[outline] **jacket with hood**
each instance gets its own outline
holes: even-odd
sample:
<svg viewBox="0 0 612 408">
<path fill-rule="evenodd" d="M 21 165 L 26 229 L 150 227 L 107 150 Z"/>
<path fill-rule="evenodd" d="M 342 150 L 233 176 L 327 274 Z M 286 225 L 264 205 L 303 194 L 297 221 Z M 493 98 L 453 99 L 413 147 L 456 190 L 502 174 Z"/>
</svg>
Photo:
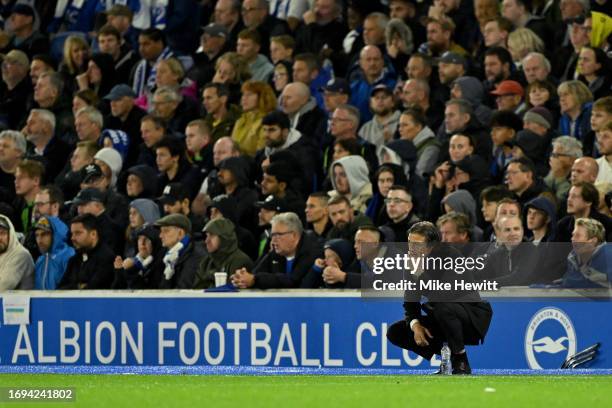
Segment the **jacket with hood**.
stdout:
<svg viewBox="0 0 612 408">
<path fill-rule="evenodd" d="M 243 112 L 235 124 L 230 137 L 238 144 L 242 153 L 249 156 L 254 156 L 257 150 L 262 148 L 265 143 L 265 138 L 263 133 L 262 120 L 266 113 L 259 110 L 251 110 L 253 111 Z"/>
<path fill-rule="evenodd" d="M 605 242 L 596 247 L 588 261 L 583 263 L 579 258 L 575 251 L 571 252 L 567 259 L 567 271 L 563 277 L 562 282 L 562 286 L 572 288 L 598 288 L 602 287 L 609 288 L 612 286 L 612 247 Z"/>
<path fill-rule="evenodd" d="M 555 242 L 557 237 L 557 213 L 555 205 L 548 199 L 543 197 L 537 197 L 527 202 L 523 210 L 523 217 L 526 221 L 527 217 L 527 213 L 529 208 L 533 208 L 540 211 L 544 212 L 548 217 L 548 226 L 547 231 L 545 235 L 540 242 Z M 533 236 L 529 239 L 533 242 Z"/>
<path fill-rule="evenodd" d="M 476 242 L 481 242 L 483 238 L 483 232 L 481 228 L 477 226 L 477 205 L 473 195 L 465 190 L 457 190 L 443 198 L 441 205 L 447 204 L 453 211 L 466 215 L 468 218 L 471 226 L 470 235 L 471 241 Z"/>
<path fill-rule="evenodd" d="M 34 263 L 30 254 L 24 246 L 19 241 L 11 220 L 4 215 L 0 215 L 3 222 L 9 226 L 9 241 L 6 250 L 0 256 L 0 291 L 20 289 L 32 289 L 34 286 Z"/>
<path fill-rule="evenodd" d="M 361 213 L 365 213 L 367 206 L 367 202 L 372 196 L 372 186 L 369 179 L 369 172 L 368 167 L 365 161 L 361 156 L 351 155 L 340 159 L 332 163 L 331 170 L 338 164 L 343 167 L 347 177 L 350 189 L 350 201 L 352 209 Z M 331 178 L 333 189 L 330 193 L 330 196 L 339 195 L 334 177 Z"/>
<path fill-rule="evenodd" d="M 153 225 L 160 217 L 160 213 L 159 206 L 153 201 L 149 199 L 135 199 L 129 204 L 130 208 L 134 208 L 142 217 L 145 225 Z M 139 234 L 139 229 L 134 230 L 128 229 L 130 234 L 127 238 L 125 248 L 123 255 L 126 257 L 131 257 L 135 255 L 137 251 L 137 237 Z"/>
<path fill-rule="evenodd" d="M 214 234 L 218 236 L 220 240 L 219 248 L 215 252 L 207 254 L 201 261 L 196 274 L 194 285 L 194 289 L 205 289 L 215 286 L 214 272 L 226 272 L 228 277 L 234 273 L 237 269 L 244 268 L 248 270 L 252 270 L 253 262 L 243 251 L 238 248 L 238 243 L 233 224 L 230 220 L 223 218 L 218 218 L 209 222 L 204 228 L 204 232 Z"/>
<path fill-rule="evenodd" d="M 229 195 L 235 199 L 237 204 L 236 209 L 236 221 L 241 225 L 248 229 L 254 227 L 255 213 L 254 203 L 258 200 L 257 192 L 249 187 L 249 177 L 250 165 L 243 157 L 230 157 L 222 161 L 219 165 L 219 169 L 229 169 L 237 181 L 238 187 Z"/>
<path fill-rule="evenodd" d="M 368 121 L 372 118 L 372 113 L 369 106 L 369 102 L 372 90 L 375 87 L 382 84 L 383 85 L 390 89 L 394 89 L 397 81 L 397 76 L 394 69 L 393 69 L 391 65 L 384 67 L 379 77 L 370 84 L 361 70 L 360 69 L 356 79 L 350 83 L 351 94 L 349 103 L 359 109 L 362 124 Z"/>
<path fill-rule="evenodd" d="M 119 187 L 123 190 L 120 192 L 125 192 L 125 185 L 127 181 L 127 177 L 130 175 L 134 175 L 140 179 L 143 189 L 139 196 L 135 197 L 129 197 L 130 199 L 143 198 L 157 198 L 157 172 L 152 167 L 145 165 L 137 165 L 129 168 L 119 184 Z"/>
<path fill-rule="evenodd" d="M 114 289 L 156 289 L 160 288 L 161 282 L 164 277 L 163 273 L 165 266 L 163 261 L 164 249 L 159 238 L 159 229 L 151 225 L 146 225 L 138 231 L 135 237 L 134 247 L 137 240 L 141 235 L 147 238 L 151 241 L 152 247 L 152 254 L 144 260 L 139 254 L 133 254 L 134 266 L 128 269 L 115 269 L 115 277 L 111 287 Z"/>
<path fill-rule="evenodd" d="M 111 55 L 104 53 L 94 53 L 91 58 L 91 59 L 98 67 L 101 73 L 101 82 L 94 86 L 90 85 L 90 88 L 101 98 L 107 95 L 116 83 L 117 79 L 115 71 L 115 64 Z"/>
<path fill-rule="evenodd" d="M 470 76 L 464 76 L 456 79 L 453 83 L 453 85 L 458 85 L 461 90 L 461 97 L 469 102 L 474 110 L 474 113 L 479 122 L 486 126 L 490 125 L 492 114 L 492 110 L 487 106 L 483 104 L 484 98 L 484 88 L 481 81 L 474 77 Z"/>
<path fill-rule="evenodd" d="M 274 66 L 270 62 L 266 56 L 262 54 L 258 54 L 254 62 L 249 64 L 249 68 L 252 75 L 252 80 L 257 81 L 268 82 L 274 70 Z"/>
<path fill-rule="evenodd" d="M 74 256 L 75 252 L 74 248 L 70 247 L 67 242 L 68 232 L 68 227 L 58 217 L 46 217 L 51 227 L 53 235 L 51 248 L 48 252 L 41 255 L 37 260 L 35 266 L 35 289 L 52 290 L 57 288 L 66 270 L 69 260 Z"/>
<path fill-rule="evenodd" d="M 416 165 L 416 174 L 425 179 L 434 173 L 440 150 L 440 146 L 433 132 L 429 127 L 425 126 L 416 136 L 412 141 L 417 150 L 417 155 L 418 159 Z"/>
</svg>

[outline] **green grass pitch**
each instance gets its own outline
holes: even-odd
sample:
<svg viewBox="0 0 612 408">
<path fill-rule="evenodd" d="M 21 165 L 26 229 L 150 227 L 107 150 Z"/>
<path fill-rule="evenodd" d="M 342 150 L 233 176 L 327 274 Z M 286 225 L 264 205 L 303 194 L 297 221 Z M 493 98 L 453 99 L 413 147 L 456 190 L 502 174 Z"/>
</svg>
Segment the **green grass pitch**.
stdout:
<svg viewBox="0 0 612 408">
<path fill-rule="evenodd" d="M 43 403 L 42 406 L 120 407 L 238 407 L 242 408 L 259 407 L 426 407 L 488 407 L 542 407 L 546 408 L 601 407 L 612 407 L 612 377 L 604 376 L 487 376 L 447 377 L 411 375 L 403 376 L 218 376 L 109 375 L 0 374 L 0 387 L 74 387 L 76 391 L 76 402 L 62 403 Z M 0 403 L 0 407 L 41 406 L 40 402 L 30 403 Z"/>
</svg>

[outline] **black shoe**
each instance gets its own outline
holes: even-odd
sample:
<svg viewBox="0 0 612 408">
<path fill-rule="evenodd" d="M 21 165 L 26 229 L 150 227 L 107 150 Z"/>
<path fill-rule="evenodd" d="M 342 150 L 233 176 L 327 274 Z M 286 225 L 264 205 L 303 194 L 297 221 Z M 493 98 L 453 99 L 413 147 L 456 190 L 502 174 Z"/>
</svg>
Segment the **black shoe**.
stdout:
<svg viewBox="0 0 612 408">
<path fill-rule="evenodd" d="M 471 370 L 467 356 L 466 352 L 459 354 L 451 354 L 452 374 L 455 375 L 471 375 Z"/>
</svg>

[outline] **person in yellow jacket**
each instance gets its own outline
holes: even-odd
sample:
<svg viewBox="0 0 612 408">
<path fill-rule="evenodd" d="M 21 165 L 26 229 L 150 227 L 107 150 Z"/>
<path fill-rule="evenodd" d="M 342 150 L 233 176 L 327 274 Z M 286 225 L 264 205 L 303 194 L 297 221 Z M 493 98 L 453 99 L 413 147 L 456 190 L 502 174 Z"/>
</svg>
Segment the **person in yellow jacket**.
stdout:
<svg viewBox="0 0 612 408">
<path fill-rule="evenodd" d="M 265 140 L 261 123 L 264 116 L 275 109 L 277 101 L 273 90 L 270 85 L 260 81 L 248 81 L 243 84 L 241 89 L 242 95 L 241 100 L 241 104 L 243 112 L 235 124 L 231 137 L 239 146 L 242 153 L 249 156 L 253 157 L 258 149 L 264 148 Z"/>
</svg>

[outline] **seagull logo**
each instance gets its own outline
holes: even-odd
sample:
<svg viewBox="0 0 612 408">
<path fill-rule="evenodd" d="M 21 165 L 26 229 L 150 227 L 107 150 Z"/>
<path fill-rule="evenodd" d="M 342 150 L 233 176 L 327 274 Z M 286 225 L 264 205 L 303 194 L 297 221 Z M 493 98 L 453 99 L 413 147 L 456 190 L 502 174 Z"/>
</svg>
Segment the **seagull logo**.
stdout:
<svg viewBox="0 0 612 408">
<path fill-rule="evenodd" d="M 567 347 L 562 343 L 569 342 L 569 338 L 565 336 L 561 337 L 555 341 L 550 336 L 546 336 L 531 343 L 533 349 L 536 353 L 540 353 L 544 352 L 552 354 L 555 354 L 567 349 Z"/>
</svg>

